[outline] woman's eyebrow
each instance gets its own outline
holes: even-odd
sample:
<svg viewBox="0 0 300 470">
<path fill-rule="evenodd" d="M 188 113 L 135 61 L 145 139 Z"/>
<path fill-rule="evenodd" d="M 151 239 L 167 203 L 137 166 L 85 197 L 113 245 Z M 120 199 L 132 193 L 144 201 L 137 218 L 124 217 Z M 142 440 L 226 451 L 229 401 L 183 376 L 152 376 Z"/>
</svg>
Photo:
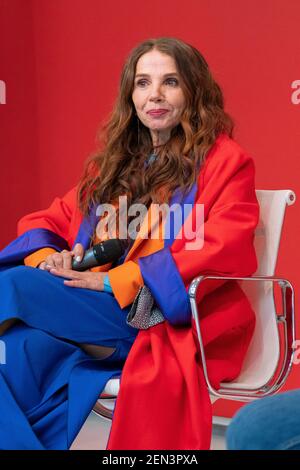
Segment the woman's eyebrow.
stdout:
<svg viewBox="0 0 300 470">
<path fill-rule="evenodd" d="M 164 77 L 171 76 L 175 76 L 174 75 L 178 76 L 177 72 L 170 72 L 172 73 L 167 73 L 162 76 Z M 143 73 L 141 74 L 136 74 L 135 77 L 150 77 L 150 75 L 148 74 Z"/>
</svg>

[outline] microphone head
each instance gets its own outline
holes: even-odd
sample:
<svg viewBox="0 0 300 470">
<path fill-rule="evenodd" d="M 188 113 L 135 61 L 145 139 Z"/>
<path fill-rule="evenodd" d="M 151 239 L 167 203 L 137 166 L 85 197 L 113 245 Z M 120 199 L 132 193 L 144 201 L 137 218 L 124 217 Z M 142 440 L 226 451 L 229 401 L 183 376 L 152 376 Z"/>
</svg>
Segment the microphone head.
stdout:
<svg viewBox="0 0 300 470">
<path fill-rule="evenodd" d="M 104 264 L 115 261 L 123 255 L 128 245 L 128 241 L 125 239 L 119 240 L 121 239 L 111 239 L 104 241 L 93 246 L 94 255 L 96 259 L 99 263 Z"/>
</svg>

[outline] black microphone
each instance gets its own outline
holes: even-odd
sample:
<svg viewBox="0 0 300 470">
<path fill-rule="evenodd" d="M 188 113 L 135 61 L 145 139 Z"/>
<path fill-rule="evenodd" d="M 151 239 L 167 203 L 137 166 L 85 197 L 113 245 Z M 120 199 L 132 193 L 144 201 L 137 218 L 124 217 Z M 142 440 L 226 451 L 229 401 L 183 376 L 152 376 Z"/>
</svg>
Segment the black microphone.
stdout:
<svg viewBox="0 0 300 470">
<path fill-rule="evenodd" d="M 85 251 L 83 259 L 79 262 L 73 259 L 72 264 L 72 269 L 78 271 L 84 271 L 93 267 L 106 264 L 114 261 L 121 257 L 124 253 L 128 245 L 128 241 L 126 239 L 122 240 L 118 239 L 109 239 L 95 245 L 91 248 Z"/>
</svg>

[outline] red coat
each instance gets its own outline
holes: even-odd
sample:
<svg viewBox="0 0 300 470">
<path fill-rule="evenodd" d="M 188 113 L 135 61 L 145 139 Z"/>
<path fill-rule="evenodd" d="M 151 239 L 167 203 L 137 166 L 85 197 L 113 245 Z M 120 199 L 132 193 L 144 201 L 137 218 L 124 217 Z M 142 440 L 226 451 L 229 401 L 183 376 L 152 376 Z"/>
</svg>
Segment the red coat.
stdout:
<svg viewBox="0 0 300 470">
<path fill-rule="evenodd" d="M 194 325 L 180 326 L 165 322 L 144 331 L 140 331 L 124 366 L 119 394 L 117 399 L 109 442 L 107 449 L 206 449 L 210 447 L 212 421 L 211 405 L 202 370 Z M 185 238 L 175 240 L 170 249 L 171 254 L 187 290 L 192 279 L 198 275 L 207 274 L 230 276 L 248 276 L 255 272 L 257 265 L 253 244 L 254 230 L 258 222 L 259 209 L 255 193 L 254 166 L 252 159 L 232 140 L 225 136 L 220 136 L 212 149 L 199 176 L 196 202 L 204 205 L 205 216 L 204 235 L 204 247 L 198 252 L 185 250 Z M 199 293 L 198 305 L 210 379 L 216 388 L 221 381 L 232 380 L 238 375 L 253 332 L 255 320 L 250 304 L 236 283 L 231 281 L 209 293 L 212 284 L 206 284 Z M 163 274 L 157 272 L 157 282 L 161 283 Z"/>
<path fill-rule="evenodd" d="M 129 354 L 122 372 L 120 391 L 117 400 L 107 449 L 208 449 L 210 445 L 212 416 L 210 400 L 205 383 L 198 350 L 195 329 L 191 318 L 187 293 L 189 285 L 194 277 L 203 274 L 234 276 L 248 276 L 255 272 L 257 266 L 253 241 L 255 228 L 258 222 L 259 209 L 255 193 L 254 168 L 253 160 L 231 139 L 225 135 L 220 135 L 214 144 L 198 177 L 196 195 L 191 215 L 193 219 L 196 204 L 204 204 L 204 246 L 199 251 L 185 249 L 187 238 L 178 236 L 171 245 L 165 247 L 162 241 L 136 240 L 123 265 L 109 271 L 109 275 L 114 293 L 121 307 L 130 305 L 140 285 L 146 283 L 167 320 L 147 330 L 140 331 Z M 213 285 L 206 283 L 199 292 L 198 303 L 210 379 L 216 388 L 221 381 L 234 379 L 239 373 L 254 327 L 254 314 L 246 297 L 235 282 Z M 57 234 L 72 247 L 83 221 L 76 204 L 76 193 L 75 188 L 62 199 L 57 198 L 49 209 L 24 217 L 19 224 L 19 235 L 31 229 L 43 227 Z"/>
</svg>

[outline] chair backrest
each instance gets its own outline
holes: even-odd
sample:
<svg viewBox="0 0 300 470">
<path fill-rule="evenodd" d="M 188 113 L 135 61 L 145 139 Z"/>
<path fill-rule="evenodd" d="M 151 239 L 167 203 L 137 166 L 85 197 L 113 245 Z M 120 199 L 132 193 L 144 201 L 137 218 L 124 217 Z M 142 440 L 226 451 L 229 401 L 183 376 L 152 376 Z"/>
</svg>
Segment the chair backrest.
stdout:
<svg viewBox="0 0 300 470">
<path fill-rule="evenodd" d="M 242 367 L 242 371 L 236 381 L 226 384 L 226 388 L 255 389 L 262 387 L 272 378 L 276 370 L 280 356 L 280 344 L 273 288 L 273 283 L 269 281 L 241 281 L 241 285 L 249 300 L 256 315 L 256 324 L 254 334 Z M 274 276 L 286 206 L 294 203 L 296 198 L 295 193 L 290 190 L 257 190 L 256 193 L 260 207 L 260 219 L 255 234 L 254 242 L 258 261 L 258 267 L 254 276 Z"/>
<path fill-rule="evenodd" d="M 258 268 L 255 275 L 262 276 L 274 276 L 278 252 L 286 206 L 294 203 L 296 198 L 295 193 L 290 190 L 256 190 L 256 193 L 260 208 L 260 219 L 255 234 L 255 246 L 258 262 Z"/>
</svg>

